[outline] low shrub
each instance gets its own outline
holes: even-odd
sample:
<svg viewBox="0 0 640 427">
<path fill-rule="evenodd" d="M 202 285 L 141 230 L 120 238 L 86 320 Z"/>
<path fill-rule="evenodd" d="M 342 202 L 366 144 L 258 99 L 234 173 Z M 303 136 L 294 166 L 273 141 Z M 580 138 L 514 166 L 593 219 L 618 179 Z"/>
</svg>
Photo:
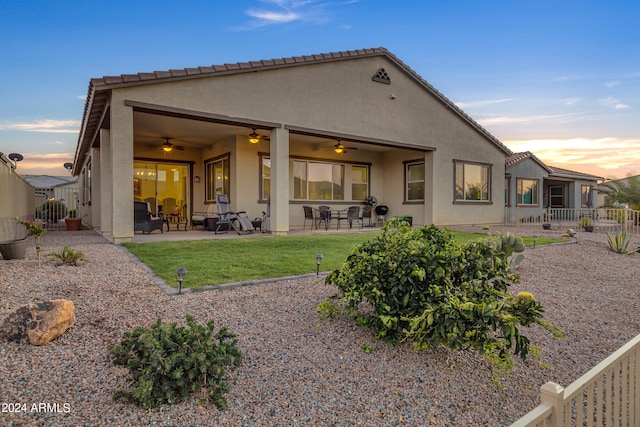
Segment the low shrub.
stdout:
<svg viewBox="0 0 640 427">
<path fill-rule="evenodd" d="M 221 410 L 228 406 L 224 394 L 230 390 L 225 378 L 227 366 L 235 367 L 241 363 L 241 352 L 237 345 L 237 337 L 222 326 L 214 336 L 214 321 L 209 321 L 206 326 L 196 323 L 192 316 L 186 315 L 187 327 L 177 326 L 176 323 L 162 324 L 160 318 L 151 328 L 137 327 L 131 332 L 126 332 L 125 337 L 119 345 L 110 347 L 108 351 L 114 364 L 129 367 L 128 379 L 135 387 L 131 390 L 118 390 L 112 396 L 114 400 L 123 399 L 146 408 L 153 408 L 165 403 L 174 404 L 185 400 L 193 393 L 203 392 L 209 401 L 213 403 Z"/>
<path fill-rule="evenodd" d="M 81 262 L 86 261 L 86 259 L 82 251 L 72 249 L 68 246 L 64 246 L 64 248 L 59 252 L 53 252 L 48 254 L 49 260 L 56 262 L 57 265 L 65 265 L 78 266 Z"/>
<path fill-rule="evenodd" d="M 617 231 L 615 237 L 607 233 L 608 241 L 608 247 L 613 251 L 617 253 L 622 254 L 626 253 L 630 242 L 629 241 L 626 231 Z"/>
<path fill-rule="evenodd" d="M 525 360 L 531 349 L 529 338 L 521 334 L 519 327 L 538 324 L 560 337 L 560 331 L 543 319 L 544 308 L 530 293 L 521 293 L 514 297 L 507 290 L 509 285 L 519 280 L 512 272 L 524 255 L 516 253 L 525 249 L 521 238 L 514 236 L 491 235 L 487 239 L 461 244 L 456 243 L 450 233 L 431 226 L 413 229 L 401 222 L 391 220 L 386 222 L 379 236 L 358 246 L 341 268 L 328 275 L 326 283 L 336 285 L 339 291 L 338 302 L 341 313 L 349 313 L 356 318 L 357 323 L 372 326 L 377 332 L 377 337 L 393 345 L 400 339 L 410 339 L 417 350 L 435 346 L 443 346 L 458 350 L 473 348 L 493 362 L 494 367 L 509 369 L 514 365 L 510 351 Z M 317 307 L 331 317 L 335 315 L 335 305 L 330 298 Z M 358 311 L 363 300 L 369 301 L 374 313 L 368 316 Z"/>
</svg>

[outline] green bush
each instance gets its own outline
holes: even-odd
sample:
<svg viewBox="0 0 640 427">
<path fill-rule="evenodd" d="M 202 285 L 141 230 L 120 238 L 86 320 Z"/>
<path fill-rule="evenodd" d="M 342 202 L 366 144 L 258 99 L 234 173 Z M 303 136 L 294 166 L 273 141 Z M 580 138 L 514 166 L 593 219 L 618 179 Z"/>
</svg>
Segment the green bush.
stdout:
<svg viewBox="0 0 640 427">
<path fill-rule="evenodd" d="M 529 339 L 520 333 L 519 327 L 538 323 L 559 337 L 561 332 L 543 319 L 544 309 L 530 293 L 522 293 L 514 298 L 506 288 L 519 279 L 514 274 L 514 252 L 525 250 L 521 238 L 511 235 L 490 235 L 487 239 L 461 244 L 456 243 L 450 233 L 433 226 L 411 229 L 406 223 L 391 220 L 386 223 L 380 236 L 357 247 L 340 269 L 333 271 L 325 281 L 338 287 L 341 308 L 355 317 L 358 323 L 372 326 L 378 332 L 376 337 L 394 345 L 401 337 L 412 340 L 417 350 L 435 346 L 443 346 L 458 350 L 473 348 L 490 359 L 497 366 L 510 369 L 513 362 L 509 350 L 524 360 L 531 349 Z M 373 309 L 373 315 L 364 315 L 359 310 L 362 300 L 368 301 Z M 326 312 L 332 302 L 328 299 L 318 309 Z"/>
<path fill-rule="evenodd" d="M 36 208 L 36 218 L 37 218 L 49 223 L 56 223 L 67 215 L 67 208 L 64 202 L 57 200 L 46 200 L 43 204 Z"/>
<path fill-rule="evenodd" d="M 114 364 L 129 367 L 128 379 L 134 386 L 133 390 L 118 390 L 113 395 L 114 400 L 122 398 L 146 408 L 152 408 L 164 403 L 174 404 L 185 400 L 193 393 L 201 392 L 221 410 L 228 407 L 224 394 L 230 389 L 225 379 L 227 366 L 239 366 L 241 359 L 241 352 L 237 346 L 236 335 L 229 332 L 226 327 L 220 328 L 214 337 L 214 321 L 209 321 L 206 326 L 196 323 L 191 315 L 186 316 L 188 328 L 177 326 L 176 323 L 162 324 L 160 318 L 151 328 L 137 327 L 131 332 L 126 332 L 121 344 L 108 348 Z"/>
</svg>

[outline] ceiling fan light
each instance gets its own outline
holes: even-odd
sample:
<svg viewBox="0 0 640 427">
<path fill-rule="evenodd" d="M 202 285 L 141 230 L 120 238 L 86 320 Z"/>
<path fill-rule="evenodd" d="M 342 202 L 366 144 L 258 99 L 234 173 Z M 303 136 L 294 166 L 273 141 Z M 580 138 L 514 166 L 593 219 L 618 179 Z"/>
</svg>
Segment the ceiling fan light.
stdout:
<svg viewBox="0 0 640 427">
<path fill-rule="evenodd" d="M 173 147 L 172 144 L 167 141 L 163 145 L 162 143 L 162 148 L 165 152 L 169 152 L 172 151 Z"/>
<path fill-rule="evenodd" d="M 256 144 L 260 142 L 260 135 L 257 134 L 254 129 L 254 131 L 249 135 L 249 142 L 253 144 Z"/>
<path fill-rule="evenodd" d="M 339 154 L 343 153 L 344 152 L 344 148 L 340 146 L 336 147 L 335 147 L 334 151 Z"/>
</svg>

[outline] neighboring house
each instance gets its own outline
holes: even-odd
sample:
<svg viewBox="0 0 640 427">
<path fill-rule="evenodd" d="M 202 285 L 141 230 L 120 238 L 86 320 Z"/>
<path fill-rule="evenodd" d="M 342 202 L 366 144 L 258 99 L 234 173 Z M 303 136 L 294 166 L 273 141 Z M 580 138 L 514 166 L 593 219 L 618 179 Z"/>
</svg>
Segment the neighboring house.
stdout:
<svg viewBox="0 0 640 427">
<path fill-rule="evenodd" d="M 369 194 L 389 208 L 389 215 L 412 215 L 414 224 L 465 224 L 502 223 L 504 219 L 503 197 L 504 159 L 511 151 L 398 58 L 383 48 L 332 53 L 91 79 L 72 171 L 91 191 L 84 193 L 82 203 L 90 208 L 90 224 L 115 243 L 129 241 L 134 234 L 133 201 L 147 200 L 155 211 L 177 211 L 188 216 L 193 211 L 205 211 L 219 193 L 229 194 L 232 210 L 246 210 L 251 217 L 259 217 L 270 196 L 272 233 L 283 234 L 304 224 L 303 205 L 328 205 L 336 209 L 363 204 Z"/>
<path fill-rule="evenodd" d="M 596 186 L 601 177 L 547 165 L 530 152 L 521 152 L 507 156 L 505 163 L 505 205 L 507 209 L 507 222 L 538 222 L 545 219 L 545 212 L 548 208 L 557 209 L 598 208 L 598 203 Z"/>
<path fill-rule="evenodd" d="M 47 200 L 60 200 L 65 201 L 69 190 L 78 190 L 80 188 L 77 177 L 65 177 L 45 175 L 22 175 L 23 179 L 33 186 L 36 190 L 36 205 L 40 205 Z"/>
</svg>

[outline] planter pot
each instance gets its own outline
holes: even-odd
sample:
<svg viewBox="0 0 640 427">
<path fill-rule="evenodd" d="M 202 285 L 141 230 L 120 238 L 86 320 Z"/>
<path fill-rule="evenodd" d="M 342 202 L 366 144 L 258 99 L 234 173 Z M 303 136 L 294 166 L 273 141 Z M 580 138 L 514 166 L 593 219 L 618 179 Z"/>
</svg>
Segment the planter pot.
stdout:
<svg viewBox="0 0 640 427">
<path fill-rule="evenodd" d="M 542 225 L 544 230 L 550 230 L 551 228 L 551 224 L 549 223 L 543 223 Z"/>
<path fill-rule="evenodd" d="M 26 251 L 27 245 L 27 240 L 25 239 L 18 240 L 1 242 L 0 243 L 0 253 L 3 259 L 7 260 L 18 259 L 24 259 Z"/>
<path fill-rule="evenodd" d="M 584 229 L 587 232 L 593 232 L 594 230 L 594 226 L 585 226 Z"/>
<path fill-rule="evenodd" d="M 81 229 L 82 222 L 82 218 L 65 218 L 65 220 L 66 226 L 68 231 L 77 231 Z"/>
</svg>

